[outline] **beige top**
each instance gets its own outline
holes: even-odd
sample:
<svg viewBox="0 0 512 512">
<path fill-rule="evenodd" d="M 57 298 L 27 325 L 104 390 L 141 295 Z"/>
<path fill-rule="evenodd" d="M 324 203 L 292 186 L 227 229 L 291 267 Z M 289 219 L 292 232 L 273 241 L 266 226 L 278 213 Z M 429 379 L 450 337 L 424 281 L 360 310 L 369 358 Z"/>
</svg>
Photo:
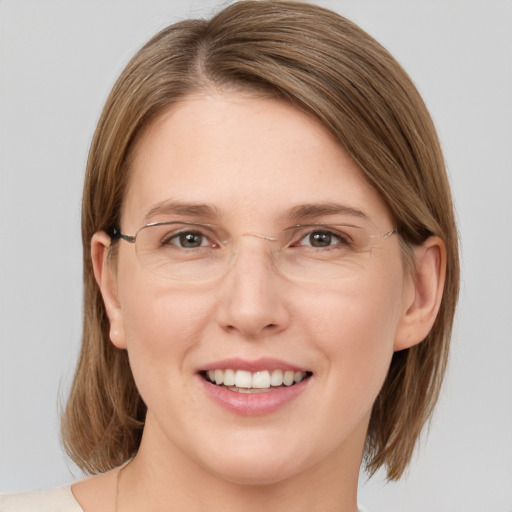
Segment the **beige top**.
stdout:
<svg viewBox="0 0 512 512">
<path fill-rule="evenodd" d="M 84 512 L 74 497 L 71 491 L 71 483 L 60 487 L 24 493 L 0 495 L 0 512 Z"/>
<path fill-rule="evenodd" d="M 0 512 L 84 512 L 74 497 L 71 491 L 71 484 L 59 487 L 42 490 L 16 494 L 10 494 L 0 495 Z M 366 512 L 366 510 L 359 505 L 359 512 Z"/>
</svg>

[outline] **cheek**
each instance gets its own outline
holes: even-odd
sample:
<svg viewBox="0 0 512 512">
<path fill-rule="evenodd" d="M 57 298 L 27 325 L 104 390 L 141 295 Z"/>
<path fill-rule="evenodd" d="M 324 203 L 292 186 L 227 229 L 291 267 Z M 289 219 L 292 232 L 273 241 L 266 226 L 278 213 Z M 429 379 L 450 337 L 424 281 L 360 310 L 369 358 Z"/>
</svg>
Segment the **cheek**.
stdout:
<svg viewBox="0 0 512 512">
<path fill-rule="evenodd" d="M 199 344 L 204 327 L 210 316 L 211 304 L 203 294 L 189 290 L 173 289 L 172 284 L 160 282 L 147 275 L 137 275 L 136 270 L 124 282 L 126 286 L 120 286 L 119 293 L 128 352 L 133 373 L 139 390 L 144 398 L 149 389 L 154 393 L 156 389 L 168 389 L 177 385 L 176 375 L 192 370 L 186 367 L 188 356 Z"/>
<path fill-rule="evenodd" d="M 316 352 L 324 357 L 319 378 L 326 377 L 329 389 L 335 390 L 332 399 L 337 400 L 342 396 L 363 414 L 371 407 L 386 377 L 392 356 L 395 336 L 401 309 L 401 274 L 396 274 L 394 278 L 388 273 L 388 277 L 380 279 L 375 278 L 358 281 L 357 286 L 340 285 L 337 290 L 330 290 L 310 302 L 308 308 L 303 312 L 310 339 L 315 343 Z"/>
</svg>

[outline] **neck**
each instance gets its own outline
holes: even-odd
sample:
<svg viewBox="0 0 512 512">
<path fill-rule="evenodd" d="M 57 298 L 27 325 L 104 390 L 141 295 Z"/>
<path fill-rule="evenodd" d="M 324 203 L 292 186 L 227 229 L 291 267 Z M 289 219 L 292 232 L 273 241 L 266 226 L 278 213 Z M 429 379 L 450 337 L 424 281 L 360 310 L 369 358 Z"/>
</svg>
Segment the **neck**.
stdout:
<svg viewBox="0 0 512 512">
<path fill-rule="evenodd" d="M 243 510 L 247 512 L 260 512 L 264 506 L 265 512 L 292 510 L 296 512 L 357 512 L 357 484 L 364 440 L 363 435 L 357 449 L 351 443 L 308 467 L 297 472 L 282 472 L 264 482 L 238 482 L 203 467 L 175 446 L 145 433 L 138 454 L 123 471 L 119 482 L 117 512 L 129 512 L 137 510 L 147 510 L 153 512 L 170 512 L 186 510 L 190 512 L 229 512 Z"/>
</svg>

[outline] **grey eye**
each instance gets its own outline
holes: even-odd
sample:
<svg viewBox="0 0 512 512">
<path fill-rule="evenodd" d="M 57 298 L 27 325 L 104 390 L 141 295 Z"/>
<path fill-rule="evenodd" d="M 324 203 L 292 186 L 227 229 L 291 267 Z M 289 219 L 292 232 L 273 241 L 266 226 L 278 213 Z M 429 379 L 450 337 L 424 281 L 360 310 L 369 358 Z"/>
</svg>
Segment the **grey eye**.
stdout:
<svg viewBox="0 0 512 512">
<path fill-rule="evenodd" d="M 337 237 L 331 233 L 327 231 L 317 231 L 309 234 L 308 237 L 309 245 L 316 247 L 327 247 L 331 245 L 333 241 L 335 242 L 339 242 L 339 237 Z"/>
<path fill-rule="evenodd" d="M 335 246 L 340 247 L 349 245 L 348 240 L 341 235 L 327 230 L 318 230 L 308 233 L 301 241 L 301 245 L 304 245 L 317 248 L 326 248 Z"/>
<path fill-rule="evenodd" d="M 175 245 L 177 245 L 183 248 L 196 248 L 208 245 L 208 240 L 206 236 L 199 232 L 183 232 L 177 234 L 170 239 L 169 242 Z"/>
</svg>

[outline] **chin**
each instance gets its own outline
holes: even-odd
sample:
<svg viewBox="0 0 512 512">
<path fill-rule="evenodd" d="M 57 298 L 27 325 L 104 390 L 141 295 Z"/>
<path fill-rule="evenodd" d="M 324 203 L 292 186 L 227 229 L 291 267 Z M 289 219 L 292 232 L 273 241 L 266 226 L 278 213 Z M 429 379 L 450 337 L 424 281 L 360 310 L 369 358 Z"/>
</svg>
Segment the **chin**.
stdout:
<svg viewBox="0 0 512 512">
<path fill-rule="evenodd" d="M 213 451 L 211 443 L 207 450 L 201 450 L 202 464 L 209 472 L 226 481 L 242 485 L 270 485 L 282 482 L 306 470 L 316 462 L 310 460 L 302 442 L 297 444 L 297 440 L 287 439 L 280 435 L 263 437 L 249 434 L 246 439 L 228 440 L 228 444 L 218 443 Z M 199 454 L 198 447 L 195 452 Z M 245 437 L 241 432 L 241 438 Z"/>
<path fill-rule="evenodd" d="M 261 458 L 258 460 L 226 460 L 221 464 L 216 464 L 212 471 L 215 475 L 225 481 L 236 484 L 251 486 L 260 486 L 277 484 L 291 478 L 301 471 L 295 462 L 293 465 L 288 462 L 274 461 L 262 461 Z"/>
</svg>

